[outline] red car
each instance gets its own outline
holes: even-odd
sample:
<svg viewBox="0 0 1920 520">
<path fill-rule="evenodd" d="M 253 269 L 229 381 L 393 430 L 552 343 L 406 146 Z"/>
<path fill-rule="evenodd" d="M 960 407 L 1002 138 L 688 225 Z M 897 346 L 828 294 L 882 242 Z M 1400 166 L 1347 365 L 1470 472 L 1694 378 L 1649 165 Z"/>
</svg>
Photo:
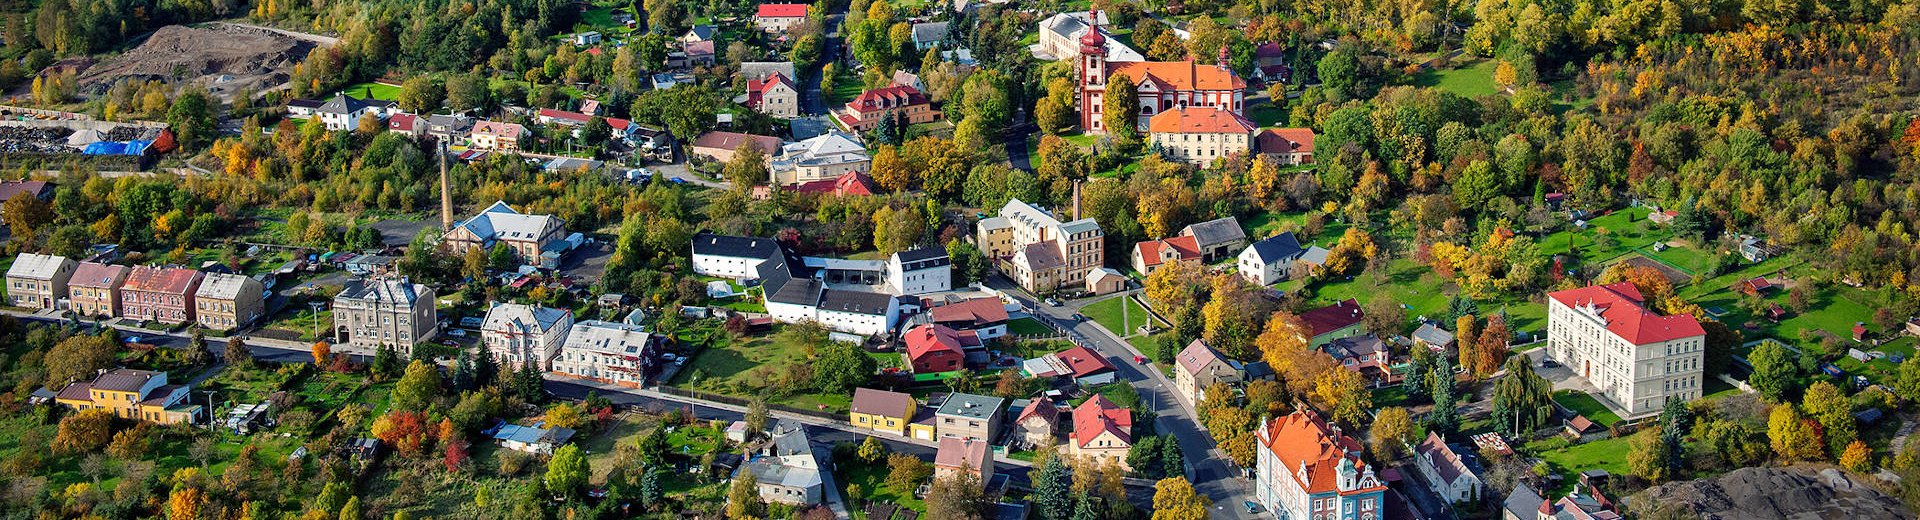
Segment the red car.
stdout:
<svg viewBox="0 0 1920 520">
<path fill-rule="evenodd" d="M 1147 364 L 1148 360 L 1142 356 L 1136 355 L 1133 357 L 1135 364 Z"/>
</svg>

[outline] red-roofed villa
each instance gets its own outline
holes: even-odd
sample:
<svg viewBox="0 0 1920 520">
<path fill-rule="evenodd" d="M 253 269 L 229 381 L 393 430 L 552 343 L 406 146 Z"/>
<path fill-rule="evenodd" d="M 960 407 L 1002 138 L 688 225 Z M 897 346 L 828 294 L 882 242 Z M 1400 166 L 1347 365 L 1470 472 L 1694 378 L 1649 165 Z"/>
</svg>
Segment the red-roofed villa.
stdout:
<svg viewBox="0 0 1920 520">
<path fill-rule="evenodd" d="M 1690 400 L 1701 396 L 1704 330 L 1691 315 L 1660 316 L 1645 308 L 1643 295 L 1630 281 L 1548 293 L 1548 357 L 1562 364 L 1600 390 L 1595 397 L 1626 419 L 1659 413 L 1669 398 Z"/>
<path fill-rule="evenodd" d="M 1257 450 L 1255 497 L 1258 502 L 1282 518 L 1325 518 L 1375 520 L 1385 518 L 1383 511 L 1386 487 L 1367 463 L 1361 459 L 1361 444 L 1312 411 L 1302 410 L 1264 422 L 1256 433 L 1259 446 Z"/>
</svg>

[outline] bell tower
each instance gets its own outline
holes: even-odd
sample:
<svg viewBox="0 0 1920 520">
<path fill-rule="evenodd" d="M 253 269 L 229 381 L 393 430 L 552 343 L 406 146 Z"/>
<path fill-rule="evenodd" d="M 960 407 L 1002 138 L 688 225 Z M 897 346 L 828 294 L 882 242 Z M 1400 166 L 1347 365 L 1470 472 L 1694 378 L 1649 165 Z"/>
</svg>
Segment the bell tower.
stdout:
<svg viewBox="0 0 1920 520">
<path fill-rule="evenodd" d="M 1101 12 L 1096 9 L 1088 12 L 1087 29 L 1085 34 L 1079 39 L 1080 51 L 1078 59 L 1079 79 L 1081 94 L 1080 104 L 1081 128 L 1089 134 L 1101 131 L 1100 126 L 1102 101 L 1107 73 L 1105 65 L 1106 39 L 1100 29 Z"/>
</svg>

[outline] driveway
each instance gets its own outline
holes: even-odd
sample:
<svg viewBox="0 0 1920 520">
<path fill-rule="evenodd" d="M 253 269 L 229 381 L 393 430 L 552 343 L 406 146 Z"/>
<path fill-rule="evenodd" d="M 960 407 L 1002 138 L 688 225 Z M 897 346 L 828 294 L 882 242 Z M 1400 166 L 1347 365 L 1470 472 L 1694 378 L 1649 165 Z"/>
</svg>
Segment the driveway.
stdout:
<svg viewBox="0 0 1920 520">
<path fill-rule="evenodd" d="M 689 163 L 684 162 L 669 164 L 658 164 L 647 167 L 658 175 L 662 175 L 671 180 L 677 180 L 687 184 L 691 184 L 716 189 L 727 189 L 731 187 L 730 183 L 712 180 L 704 175 L 691 171 Z"/>
</svg>

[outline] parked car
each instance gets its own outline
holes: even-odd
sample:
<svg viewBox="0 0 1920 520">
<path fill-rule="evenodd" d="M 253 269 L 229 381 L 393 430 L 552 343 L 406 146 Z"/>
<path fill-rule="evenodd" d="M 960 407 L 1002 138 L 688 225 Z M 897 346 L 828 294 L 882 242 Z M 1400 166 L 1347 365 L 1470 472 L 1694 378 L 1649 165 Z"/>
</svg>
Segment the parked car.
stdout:
<svg viewBox="0 0 1920 520">
<path fill-rule="evenodd" d="M 1044 300 L 1047 306 L 1056 307 L 1061 306 L 1061 303 L 1057 300 L 1050 297 Z"/>
</svg>

